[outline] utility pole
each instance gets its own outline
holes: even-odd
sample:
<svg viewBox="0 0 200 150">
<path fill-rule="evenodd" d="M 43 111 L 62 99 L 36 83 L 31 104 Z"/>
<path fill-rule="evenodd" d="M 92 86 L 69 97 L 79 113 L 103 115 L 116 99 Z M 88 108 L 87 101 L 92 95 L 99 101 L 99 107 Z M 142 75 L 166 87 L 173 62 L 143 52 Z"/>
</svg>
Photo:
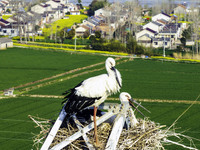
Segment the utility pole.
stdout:
<svg viewBox="0 0 200 150">
<path fill-rule="evenodd" d="M 75 29 L 75 51 L 76 49 L 76 27 Z"/>
<path fill-rule="evenodd" d="M 165 35 L 164 37 L 164 44 L 163 53 L 163 57 L 165 57 Z"/>
</svg>

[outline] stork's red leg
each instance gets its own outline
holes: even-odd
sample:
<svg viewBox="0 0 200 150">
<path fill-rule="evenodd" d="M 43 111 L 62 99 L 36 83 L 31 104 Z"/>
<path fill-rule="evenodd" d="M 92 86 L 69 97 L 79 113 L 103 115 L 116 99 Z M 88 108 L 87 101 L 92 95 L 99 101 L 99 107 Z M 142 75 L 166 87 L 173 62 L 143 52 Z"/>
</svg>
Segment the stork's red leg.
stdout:
<svg viewBox="0 0 200 150">
<path fill-rule="evenodd" d="M 99 145 L 99 139 L 98 141 L 97 131 L 96 118 L 97 107 L 95 105 L 94 108 L 94 114 L 93 118 L 94 122 L 94 133 L 96 145 Z"/>
</svg>

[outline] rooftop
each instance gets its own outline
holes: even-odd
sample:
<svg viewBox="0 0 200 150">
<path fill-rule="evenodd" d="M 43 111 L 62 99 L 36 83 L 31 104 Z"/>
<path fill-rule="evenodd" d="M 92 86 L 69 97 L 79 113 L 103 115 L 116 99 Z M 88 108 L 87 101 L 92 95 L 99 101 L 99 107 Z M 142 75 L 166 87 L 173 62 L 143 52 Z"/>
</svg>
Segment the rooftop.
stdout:
<svg viewBox="0 0 200 150">
<path fill-rule="evenodd" d="M 8 24 L 11 23 L 7 21 L 2 18 L 1 17 L 0 22 L 1 22 L 5 24 Z"/>
<path fill-rule="evenodd" d="M 12 42 L 12 40 L 8 38 L 0 38 L 0 43 L 3 43 Z"/>
<path fill-rule="evenodd" d="M 144 29 L 148 31 L 149 31 L 155 34 L 157 33 L 157 32 L 149 28 Z"/>
</svg>

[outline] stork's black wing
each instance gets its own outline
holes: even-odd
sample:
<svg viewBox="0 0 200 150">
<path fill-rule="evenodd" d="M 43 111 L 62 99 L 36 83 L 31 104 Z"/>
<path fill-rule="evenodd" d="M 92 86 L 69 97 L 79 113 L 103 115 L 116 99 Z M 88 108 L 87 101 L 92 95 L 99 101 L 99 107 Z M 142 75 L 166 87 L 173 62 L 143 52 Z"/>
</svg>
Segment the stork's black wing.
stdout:
<svg viewBox="0 0 200 150">
<path fill-rule="evenodd" d="M 76 89 L 74 89 L 82 84 L 82 82 L 80 83 L 76 86 L 73 88 L 69 90 L 64 93 L 66 96 L 64 98 L 63 104 L 64 103 L 66 102 L 65 108 L 64 108 L 66 112 L 68 115 L 73 114 L 79 112 L 89 106 L 95 103 L 95 100 L 98 100 L 102 97 L 92 97 L 94 98 L 81 96 L 76 95 Z"/>
</svg>

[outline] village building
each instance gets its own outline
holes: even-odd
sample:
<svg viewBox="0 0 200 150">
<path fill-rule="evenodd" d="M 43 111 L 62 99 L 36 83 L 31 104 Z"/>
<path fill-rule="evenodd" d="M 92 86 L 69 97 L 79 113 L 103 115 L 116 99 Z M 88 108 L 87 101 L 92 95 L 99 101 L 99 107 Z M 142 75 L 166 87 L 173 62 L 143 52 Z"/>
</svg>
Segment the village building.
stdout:
<svg viewBox="0 0 200 150">
<path fill-rule="evenodd" d="M 51 5 L 49 4 L 41 3 L 36 5 L 32 7 L 31 6 L 31 11 L 36 12 L 34 13 L 42 14 L 46 11 L 51 11 L 52 9 Z"/>
<path fill-rule="evenodd" d="M 7 38 L 0 38 L 0 48 L 1 50 L 4 49 L 11 47 L 13 47 L 13 41 L 11 39 Z"/>
<path fill-rule="evenodd" d="M 165 38 L 161 37 L 163 38 L 153 38 L 152 41 L 152 47 L 157 48 L 161 47 L 170 48 L 172 46 L 171 43 L 170 38 Z"/>
<path fill-rule="evenodd" d="M 171 16 L 163 12 L 161 13 L 160 13 L 152 17 L 152 21 L 165 20 L 169 22 L 171 21 Z"/>
<path fill-rule="evenodd" d="M 143 26 L 143 30 L 144 29 L 148 28 L 157 32 L 161 31 L 164 26 L 164 25 L 158 22 L 157 22 L 151 21 L 153 22 L 150 22 Z"/>
<path fill-rule="evenodd" d="M 186 6 L 181 4 L 180 4 L 175 8 L 174 9 L 174 14 L 186 14 L 187 12 Z"/>
</svg>

